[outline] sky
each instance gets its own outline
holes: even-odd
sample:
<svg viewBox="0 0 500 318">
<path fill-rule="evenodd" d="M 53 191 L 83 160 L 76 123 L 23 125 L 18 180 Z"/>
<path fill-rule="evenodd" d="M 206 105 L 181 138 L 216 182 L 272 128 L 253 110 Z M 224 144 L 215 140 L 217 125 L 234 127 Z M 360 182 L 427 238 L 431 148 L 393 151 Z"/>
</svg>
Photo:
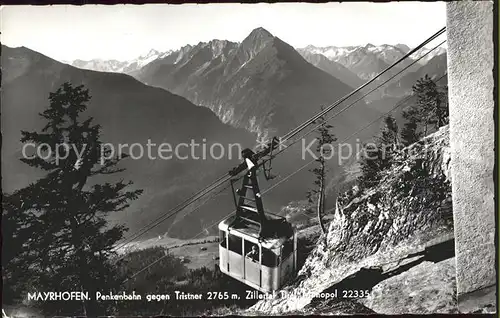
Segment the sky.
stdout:
<svg viewBox="0 0 500 318">
<path fill-rule="evenodd" d="M 401 43 L 414 47 L 444 26 L 446 22 L 446 6 L 444 2 L 410 2 L 381 3 L 359 2 L 313 4 L 305 3 L 255 4 L 189 4 L 177 5 L 155 4 L 142 5 L 28 6 L 0 6 L 1 43 L 13 47 L 24 46 L 59 60 L 70 61 L 77 59 L 106 59 L 129 60 L 145 54 L 151 49 L 162 51 L 179 48 L 185 45 L 219 39 L 241 42 L 254 28 L 263 27 L 277 37 L 297 48 L 309 45 L 322 46 L 333 46 L 396 44 Z"/>
</svg>

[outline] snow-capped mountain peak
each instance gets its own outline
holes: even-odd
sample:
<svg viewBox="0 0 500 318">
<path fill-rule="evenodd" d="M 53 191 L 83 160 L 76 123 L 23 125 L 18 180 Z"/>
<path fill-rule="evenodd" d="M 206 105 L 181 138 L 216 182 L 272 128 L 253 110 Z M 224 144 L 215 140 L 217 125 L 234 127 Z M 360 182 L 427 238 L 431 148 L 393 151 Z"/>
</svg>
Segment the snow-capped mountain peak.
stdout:
<svg viewBox="0 0 500 318">
<path fill-rule="evenodd" d="M 335 62 L 337 58 L 341 56 L 345 56 L 353 52 L 358 48 L 360 48 L 358 46 L 342 47 L 331 46 L 323 47 L 317 47 L 312 45 L 308 45 L 308 46 L 302 49 L 297 49 L 300 51 L 309 51 L 310 53 L 323 55 L 329 59 Z"/>
<path fill-rule="evenodd" d="M 79 68 L 105 72 L 111 72 L 124 73 L 129 74 L 141 68 L 147 64 L 155 60 L 167 56 L 173 52 L 170 50 L 165 52 L 161 52 L 152 48 L 147 54 L 140 55 L 139 57 L 128 61 L 108 60 L 98 59 L 86 60 L 88 61 L 81 60 L 77 60 L 67 63 Z"/>
<path fill-rule="evenodd" d="M 139 69 L 153 61 L 164 56 L 168 55 L 173 52 L 170 50 L 166 52 L 163 53 L 158 51 L 154 49 L 151 49 L 145 56 L 141 56 L 135 60 L 131 61 L 129 65 L 134 64 L 132 63 L 137 63 L 137 69 Z"/>
<path fill-rule="evenodd" d="M 438 47 L 438 48 L 429 53 L 430 49 L 425 47 L 412 54 L 411 57 L 413 59 L 418 59 L 427 53 L 428 53 L 426 56 L 419 60 L 419 63 L 423 65 L 425 64 L 433 58 L 442 54 L 446 53 L 446 49 L 442 47 Z"/>
<path fill-rule="evenodd" d="M 151 49 L 146 55 L 142 55 L 138 58 L 141 59 L 146 59 L 151 57 L 152 56 L 156 56 L 160 54 L 160 52 L 154 49 Z"/>
<path fill-rule="evenodd" d="M 298 50 L 304 57 L 308 57 L 307 53 L 314 54 L 320 54 L 332 61 L 340 64 L 358 77 L 363 80 L 370 80 L 377 74 L 403 57 L 410 51 L 409 46 L 402 44 L 392 45 L 388 44 L 376 45 L 369 43 L 365 45 L 340 47 L 331 46 L 323 47 L 318 47 L 310 45 Z M 434 57 L 442 54 L 446 52 L 445 48 L 440 48 L 433 51 L 418 61 L 420 66 L 424 66 Z M 412 60 L 417 60 L 425 54 L 429 52 L 429 49 L 423 48 L 411 56 L 408 63 Z M 414 69 L 420 67 L 415 65 Z"/>
<path fill-rule="evenodd" d="M 376 45 L 369 43 L 363 46 L 354 46 L 338 47 L 334 46 L 320 47 L 309 45 L 304 48 L 297 50 L 300 52 L 307 52 L 315 54 L 320 54 L 335 62 L 341 63 L 348 68 L 352 66 L 351 64 L 368 55 L 373 55 L 383 62 L 390 65 L 410 51 L 408 46 L 403 44 L 391 45 L 390 44 Z M 418 62 L 423 65 L 435 56 L 442 54 L 446 52 L 445 48 L 440 47 Z M 412 59 L 416 59 L 428 52 L 430 49 L 424 48 L 412 55 Z"/>
</svg>

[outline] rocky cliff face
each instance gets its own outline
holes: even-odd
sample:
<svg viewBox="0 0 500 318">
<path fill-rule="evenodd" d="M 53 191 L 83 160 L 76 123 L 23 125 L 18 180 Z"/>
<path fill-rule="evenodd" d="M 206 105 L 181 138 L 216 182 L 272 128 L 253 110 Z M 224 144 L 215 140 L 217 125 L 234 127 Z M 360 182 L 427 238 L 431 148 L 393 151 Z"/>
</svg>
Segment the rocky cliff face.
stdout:
<svg viewBox="0 0 500 318">
<path fill-rule="evenodd" d="M 452 231 L 451 195 L 450 176 L 450 156 L 448 130 L 447 126 L 419 142 L 400 151 L 396 157 L 396 163 L 389 171 L 385 171 L 381 182 L 377 187 L 356 193 L 351 192 L 341 195 L 327 234 L 320 237 L 316 247 L 308 257 L 294 282 L 284 289 L 283 295 L 293 295 L 290 297 L 279 297 L 259 302 L 248 311 L 272 314 L 298 312 L 314 312 L 311 308 L 313 298 L 362 268 L 385 265 L 397 262 L 417 250 L 430 241 L 445 236 L 449 236 Z M 354 313 L 351 305 L 348 310 L 334 310 L 330 313 Z"/>
</svg>

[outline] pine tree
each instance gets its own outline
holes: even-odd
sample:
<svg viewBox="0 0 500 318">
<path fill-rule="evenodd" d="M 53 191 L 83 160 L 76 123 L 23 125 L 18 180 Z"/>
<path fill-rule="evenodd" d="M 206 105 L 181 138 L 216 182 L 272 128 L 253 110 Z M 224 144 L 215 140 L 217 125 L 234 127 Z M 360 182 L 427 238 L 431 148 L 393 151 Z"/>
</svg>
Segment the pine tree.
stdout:
<svg viewBox="0 0 500 318">
<path fill-rule="evenodd" d="M 358 178 L 358 182 L 360 190 L 372 187 L 378 184 L 380 177 L 380 171 L 382 170 L 380 158 L 382 157 L 382 153 L 376 144 L 373 144 L 372 148 L 367 145 L 364 146 L 364 156 L 360 160 L 360 167 L 361 173 Z"/>
<path fill-rule="evenodd" d="M 436 98 L 436 104 L 434 109 L 434 113 L 436 120 L 434 121 L 435 129 L 437 130 L 441 127 L 449 123 L 449 115 L 448 92 L 448 86 L 440 87 L 436 87 L 436 94 L 439 98 Z"/>
<path fill-rule="evenodd" d="M 81 121 L 81 116 L 91 98 L 88 91 L 82 85 L 74 87 L 69 83 L 64 83 L 57 91 L 49 95 L 50 106 L 40 115 L 47 122 L 41 132 L 22 132 L 21 142 L 34 144 L 42 150 L 39 155 L 20 159 L 29 166 L 45 170 L 46 174 L 43 178 L 12 194 L 9 199 L 14 210 L 25 218 L 24 223 L 17 226 L 28 228 L 33 238 L 23 241 L 31 257 L 25 259 L 38 273 L 36 279 L 38 289 L 56 291 L 81 291 L 88 292 L 92 300 L 78 303 L 68 302 L 47 302 L 44 309 L 53 314 L 74 309 L 76 314 L 93 315 L 99 308 L 93 296 L 97 290 L 112 290 L 118 287 L 119 277 L 110 259 L 114 254 L 113 247 L 117 241 L 121 239 L 126 229 L 122 226 L 112 226 L 105 220 L 109 213 L 122 211 L 129 206 L 129 202 L 138 198 L 143 190 L 125 190 L 133 183 L 121 181 L 113 183 L 94 184 L 89 181 L 95 176 L 115 174 L 124 170 L 115 167 L 124 157 L 110 157 L 111 149 L 102 149 L 101 134 L 101 126 L 93 124 L 93 117 Z"/>
<path fill-rule="evenodd" d="M 381 165 L 383 169 L 389 168 L 392 164 L 394 152 L 396 151 L 400 143 L 399 138 L 399 128 L 395 119 L 390 114 L 384 118 L 384 126 L 382 130 L 379 138 L 377 139 L 378 143 L 378 147 L 381 149 L 382 161 Z"/>
<path fill-rule="evenodd" d="M 403 128 L 401 132 L 401 137 L 403 141 L 403 144 L 406 146 L 410 145 L 420 140 L 422 134 L 417 132 L 418 125 L 416 121 L 412 119 L 407 119 L 409 120 L 405 123 Z"/>
<path fill-rule="evenodd" d="M 417 99 L 417 103 L 403 112 L 403 116 L 407 121 L 402 132 L 402 138 L 405 145 L 409 145 L 417 141 L 421 138 L 428 135 L 431 131 L 431 129 L 436 130 L 447 123 L 449 114 L 447 102 L 447 95 L 446 88 L 440 89 L 435 82 L 427 74 L 423 78 L 419 79 L 413 87 L 413 92 Z"/>
<path fill-rule="evenodd" d="M 358 178 L 358 182 L 361 189 L 369 188 L 377 185 L 380 180 L 381 172 L 390 168 L 393 164 L 393 157 L 400 143 L 399 138 L 399 129 L 395 119 L 390 114 L 384 118 L 384 124 L 379 137 L 375 138 L 376 142 L 372 147 L 364 146 L 365 154 L 360 162 L 362 175 Z"/>
<path fill-rule="evenodd" d="M 35 220 L 24 214 L 15 207 L 20 205 L 16 200 L 15 196 L 4 193 L 2 195 L 2 241 L 3 239 L 2 260 L 3 302 L 6 304 L 18 303 L 22 301 L 22 296 L 26 294 L 29 290 L 30 283 L 34 275 L 30 264 L 35 260 L 27 247 L 25 242 L 29 241 L 32 236 L 31 230 L 28 225 Z"/>
<path fill-rule="evenodd" d="M 328 171 L 326 164 L 325 157 L 331 156 L 332 148 L 326 145 L 330 145 L 337 140 L 329 130 L 334 127 L 326 122 L 324 115 L 316 120 L 313 124 L 319 126 L 317 130 L 317 143 L 316 148 L 317 158 L 315 161 L 319 163 L 319 166 L 309 170 L 315 177 L 314 183 L 314 188 L 307 192 L 307 198 L 309 203 L 313 205 L 316 201 L 316 208 L 317 214 L 322 231 L 326 234 L 326 228 L 322 218 L 325 208 L 325 198 L 326 176 Z M 321 108 L 323 111 L 324 107 Z"/>
</svg>

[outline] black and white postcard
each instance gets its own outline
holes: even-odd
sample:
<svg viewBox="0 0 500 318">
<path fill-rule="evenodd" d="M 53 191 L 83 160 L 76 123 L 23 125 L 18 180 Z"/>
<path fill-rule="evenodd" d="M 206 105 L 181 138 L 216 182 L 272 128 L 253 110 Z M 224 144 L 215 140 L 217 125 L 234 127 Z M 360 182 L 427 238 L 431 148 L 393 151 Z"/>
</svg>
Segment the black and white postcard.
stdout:
<svg viewBox="0 0 500 318">
<path fill-rule="evenodd" d="M 192 3 L 96 4 L 86 1 L 77 5 L 6 4 L 0 7 L 1 31 L 2 313 L 2 317 L 95 317 L 224 316 L 497 314 L 497 179 L 498 3 L 492 1 L 404 2 L 362 2 Z"/>
</svg>

